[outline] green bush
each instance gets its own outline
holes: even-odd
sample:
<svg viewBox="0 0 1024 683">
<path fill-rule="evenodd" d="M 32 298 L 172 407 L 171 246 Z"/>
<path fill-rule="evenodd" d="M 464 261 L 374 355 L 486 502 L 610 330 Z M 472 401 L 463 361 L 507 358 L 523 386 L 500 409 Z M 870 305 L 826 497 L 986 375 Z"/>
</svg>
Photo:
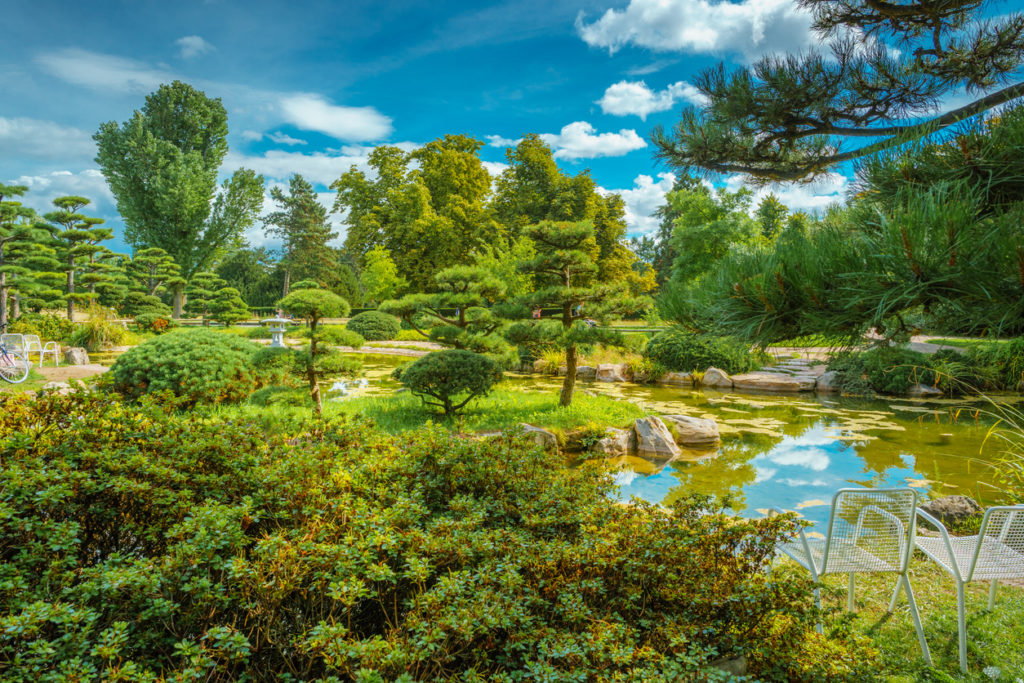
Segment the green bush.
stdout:
<svg viewBox="0 0 1024 683">
<path fill-rule="evenodd" d="M 400 330 L 400 321 L 396 317 L 376 311 L 366 311 L 351 318 L 346 325 L 347 329 L 359 333 L 366 341 L 383 341 L 396 339 Z"/>
<path fill-rule="evenodd" d="M 80 393 L 70 396 L 0 396 L 2 582 L 0 586 L 0 667 L 6 680 L 169 680 L 519 681 L 534 680 L 641 681 L 724 680 L 706 664 L 720 657 L 747 654 L 756 681 L 869 680 L 877 661 L 867 652 L 849 651 L 842 631 L 818 637 L 807 574 L 767 571 L 777 543 L 793 536 L 791 519 L 736 519 L 704 499 L 684 496 L 670 507 L 615 504 L 609 476 L 590 468 L 571 468 L 517 436 L 470 440 L 433 426 L 389 438 L 365 423 L 323 423 L 281 432 L 244 420 L 226 420 L 204 407 L 181 413 L 148 398 L 126 405 L 110 394 Z"/>
<path fill-rule="evenodd" d="M 762 366 L 771 360 L 765 353 L 751 351 L 749 345 L 735 338 L 713 336 L 693 333 L 680 328 L 673 328 L 657 334 L 648 341 L 643 351 L 644 357 L 669 370 L 682 372 L 703 371 L 710 367 L 715 367 L 732 374 L 748 372 Z"/>
<path fill-rule="evenodd" d="M 55 341 L 61 344 L 67 344 L 75 330 L 75 325 L 63 317 L 51 314 L 30 313 L 21 315 L 10 324 L 8 329 L 9 333 L 32 334 L 38 335 L 42 341 Z"/>
<path fill-rule="evenodd" d="M 426 337 L 418 331 L 414 329 L 402 328 L 394 339 L 397 341 L 427 341 L 427 337 Z"/>
<path fill-rule="evenodd" d="M 489 357 L 466 350 L 451 349 L 430 353 L 407 365 L 397 368 L 392 375 L 415 395 L 421 398 L 424 404 L 442 408 L 446 417 L 455 415 L 473 399 L 487 394 L 494 385 L 502 379 L 503 374 L 500 365 Z"/>
<path fill-rule="evenodd" d="M 985 369 L 998 388 L 1017 390 L 1024 388 L 1024 336 L 1004 342 L 990 342 L 971 347 L 968 351 L 967 357 L 975 367 Z"/>
<path fill-rule="evenodd" d="M 257 371 L 252 362 L 259 346 L 230 334 L 222 334 L 202 329 L 194 329 L 157 337 L 129 350 L 118 358 L 104 378 L 114 390 L 128 397 L 137 398 L 148 393 L 167 391 L 183 399 L 184 404 L 236 402 L 249 396 L 260 384 Z"/>
<path fill-rule="evenodd" d="M 180 325 L 169 314 L 151 313 L 140 313 L 135 316 L 135 322 L 141 332 L 152 332 L 158 334 L 162 334 L 178 327 Z"/>
<path fill-rule="evenodd" d="M 366 340 L 358 333 L 344 327 L 337 325 L 324 325 L 317 328 L 317 334 L 318 342 L 339 346 L 346 346 L 358 349 L 364 345 Z M 310 328 L 304 328 L 300 333 L 303 338 L 309 339 L 311 333 Z"/>
<path fill-rule="evenodd" d="M 874 393 L 894 395 L 901 395 L 906 393 L 912 385 L 919 383 L 927 385 L 934 385 L 936 381 L 936 374 L 932 367 L 932 362 L 928 355 L 906 349 L 887 347 L 880 347 L 861 352 L 848 352 L 837 355 L 830 360 L 827 369 L 837 372 L 835 386 L 844 393 L 867 395 Z"/>
</svg>

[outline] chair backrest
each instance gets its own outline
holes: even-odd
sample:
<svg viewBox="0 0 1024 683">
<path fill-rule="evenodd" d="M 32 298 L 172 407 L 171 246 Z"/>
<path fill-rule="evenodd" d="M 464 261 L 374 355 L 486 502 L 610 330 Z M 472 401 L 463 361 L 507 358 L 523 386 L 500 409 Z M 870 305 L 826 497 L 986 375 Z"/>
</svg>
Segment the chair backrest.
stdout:
<svg viewBox="0 0 1024 683">
<path fill-rule="evenodd" d="M 885 489 L 840 489 L 833 497 L 823 565 L 821 573 L 853 571 L 905 571 L 913 548 L 916 523 L 917 492 L 909 488 Z"/>
<path fill-rule="evenodd" d="M 17 333 L 6 333 L 1 335 L 0 336 L 0 344 L 3 344 L 5 347 L 13 349 L 24 349 L 24 335 Z"/>
<path fill-rule="evenodd" d="M 24 342 L 26 347 L 33 345 L 41 347 L 41 341 L 38 335 L 32 334 L 23 334 Z"/>
<path fill-rule="evenodd" d="M 972 580 L 977 573 L 978 578 L 1024 577 L 1024 504 L 1014 506 L 995 506 L 988 509 L 983 518 L 979 532 L 978 543 L 967 574 L 967 581 Z"/>
</svg>

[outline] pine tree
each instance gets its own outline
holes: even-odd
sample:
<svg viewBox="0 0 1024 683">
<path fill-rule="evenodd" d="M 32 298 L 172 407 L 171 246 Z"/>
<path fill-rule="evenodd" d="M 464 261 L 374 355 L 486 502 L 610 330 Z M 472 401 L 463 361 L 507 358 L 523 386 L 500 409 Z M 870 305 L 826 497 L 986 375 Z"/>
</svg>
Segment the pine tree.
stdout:
<svg viewBox="0 0 1024 683">
<path fill-rule="evenodd" d="M 219 291 L 226 287 L 227 282 L 213 273 L 204 272 L 195 274 L 185 289 L 186 299 L 185 310 L 191 317 L 202 317 L 204 325 L 208 325 L 211 317 L 211 306 Z"/>
<path fill-rule="evenodd" d="M 567 406 L 572 403 L 578 359 L 578 345 L 596 343 L 621 344 L 621 336 L 617 333 L 590 326 L 584 322 L 584 318 L 602 319 L 606 316 L 641 310 L 650 304 L 647 300 L 630 296 L 624 283 L 608 283 L 597 280 L 595 257 L 599 250 L 592 225 L 588 222 L 545 222 L 528 227 L 525 232 L 535 244 L 537 254 L 533 259 L 522 264 L 522 269 L 533 274 L 538 290 L 523 297 L 518 306 L 506 313 L 524 318 L 536 309 L 555 308 L 559 310 L 558 322 L 529 319 L 512 326 L 508 335 L 516 342 L 543 341 L 554 345 L 565 352 L 567 373 L 560 394 L 560 405 Z"/>
<path fill-rule="evenodd" d="M 283 296 L 289 293 L 291 280 L 310 279 L 321 281 L 329 279 L 338 265 L 328 243 L 339 235 L 327 223 L 326 210 L 319 202 L 312 185 L 298 173 L 291 177 L 287 194 L 276 186 L 270 190 L 271 199 L 280 206 L 280 210 L 271 213 L 265 220 L 266 235 L 282 239 L 282 254 L 281 263 L 285 270 Z"/>
<path fill-rule="evenodd" d="M 248 307 L 242 299 L 238 290 L 231 287 L 223 287 L 217 291 L 209 305 L 210 316 L 216 321 L 228 326 L 232 325 L 241 320 L 248 319 L 250 315 Z"/>
<path fill-rule="evenodd" d="M 58 209 L 44 215 L 45 220 L 60 226 L 54 235 L 57 243 L 58 257 L 63 264 L 62 269 L 66 275 L 65 296 L 68 321 L 75 321 L 75 304 L 84 304 L 95 298 L 95 291 L 79 292 L 76 287 L 76 276 L 81 264 L 92 260 L 94 254 L 101 250 L 98 243 L 113 238 L 113 230 L 95 227 L 105 222 L 103 219 L 86 216 L 78 212 L 92 202 L 88 198 L 77 196 L 65 196 L 54 199 L 53 204 Z"/>
<path fill-rule="evenodd" d="M 9 320 L 10 299 L 12 291 L 18 295 L 41 290 L 45 285 L 40 275 L 48 270 L 52 271 L 56 264 L 53 247 L 48 246 L 52 239 L 52 229 L 36 215 L 35 211 L 10 198 L 21 196 L 29 189 L 25 186 L 13 186 L 0 184 L 0 330 L 6 330 Z M 44 302 L 53 301 L 52 288 L 46 287 L 50 295 Z"/>
</svg>

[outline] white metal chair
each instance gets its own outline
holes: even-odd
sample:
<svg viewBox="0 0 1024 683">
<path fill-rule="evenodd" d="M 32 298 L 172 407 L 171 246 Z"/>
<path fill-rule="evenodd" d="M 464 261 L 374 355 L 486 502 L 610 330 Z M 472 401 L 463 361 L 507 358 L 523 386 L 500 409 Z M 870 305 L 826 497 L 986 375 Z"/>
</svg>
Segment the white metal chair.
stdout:
<svg viewBox="0 0 1024 683">
<path fill-rule="evenodd" d="M 46 353 L 51 353 L 54 359 L 55 364 L 59 367 L 59 345 L 54 341 L 42 343 L 38 335 L 30 334 L 23 335 L 24 341 L 24 351 L 26 359 L 30 360 L 30 353 L 39 353 L 39 366 L 42 368 Z"/>
<path fill-rule="evenodd" d="M 824 539 L 809 539 L 801 527 L 796 542 L 785 544 L 778 549 L 809 571 L 816 586 L 814 590 L 815 602 L 820 609 L 820 576 L 831 573 L 848 573 L 847 610 L 854 611 L 855 574 L 884 572 L 899 574 L 888 612 L 894 611 L 901 585 L 906 593 L 912 618 L 924 659 L 930 666 L 931 658 L 911 585 L 907 574 L 915 536 L 917 492 L 908 488 L 876 489 L 847 488 L 838 490 L 832 498 L 830 519 Z M 819 623 L 816 627 L 821 634 L 823 626 Z M 775 513 L 784 512 L 773 507 Z"/>
<path fill-rule="evenodd" d="M 24 353 L 25 351 L 25 344 L 24 335 L 17 333 L 5 333 L 0 335 L 0 343 L 9 350 L 15 350 Z"/>
<path fill-rule="evenodd" d="M 965 584 L 972 581 L 990 580 L 988 609 L 993 609 L 999 578 L 1024 578 L 1024 505 L 991 507 L 984 515 L 978 535 L 957 537 L 951 537 L 943 524 L 925 511 L 918 509 L 917 516 L 939 529 L 940 537 L 917 537 L 916 544 L 931 560 L 953 577 L 957 584 L 959 658 L 961 671 L 967 674 L 966 639 Z"/>
</svg>

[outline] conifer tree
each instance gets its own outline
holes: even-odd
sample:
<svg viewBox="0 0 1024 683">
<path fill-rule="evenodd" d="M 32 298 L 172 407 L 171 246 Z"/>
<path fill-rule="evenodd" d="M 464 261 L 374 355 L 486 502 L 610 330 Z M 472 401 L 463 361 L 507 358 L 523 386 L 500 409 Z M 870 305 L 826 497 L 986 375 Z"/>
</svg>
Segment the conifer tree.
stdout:
<svg viewBox="0 0 1024 683">
<path fill-rule="evenodd" d="M 328 243 L 339 235 L 327 223 L 327 210 L 319 203 L 313 186 L 300 175 L 296 174 L 291 177 L 287 194 L 277 186 L 270 190 L 270 198 L 279 205 L 280 209 L 268 215 L 264 223 L 266 235 L 282 239 L 282 253 L 281 264 L 284 269 L 283 295 L 289 294 L 291 280 L 310 279 L 325 281 L 331 279 L 333 271 L 338 270 L 338 264 Z"/>
<path fill-rule="evenodd" d="M 38 290 L 44 286 L 39 277 L 43 271 L 52 270 L 56 264 L 53 258 L 54 249 L 48 245 L 52 238 L 52 228 L 38 218 L 34 210 L 24 206 L 12 198 L 21 196 L 29 189 L 25 186 L 0 185 L 0 330 L 6 330 L 9 320 L 10 299 L 12 291 L 20 294 Z M 46 301 L 53 300 L 52 288 L 46 288 L 50 295 Z"/>
<path fill-rule="evenodd" d="M 213 273 L 205 272 L 194 275 L 185 290 L 186 297 L 185 310 L 190 316 L 203 318 L 204 325 L 208 325 L 211 314 L 211 305 L 220 290 L 226 287 L 227 282 Z"/>
<path fill-rule="evenodd" d="M 526 295 L 507 314 L 525 319 L 535 309 L 554 308 L 559 310 L 556 320 L 528 320 L 513 325 L 508 332 L 511 339 L 517 342 L 541 341 L 549 343 L 564 351 L 567 373 L 560 394 L 560 405 L 567 406 L 572 402 L 578 362 L 578 345 L 600 343 L 613 345 L 621 343 L 621 334 L 588 325 L 584 319 L 601 320 L 607 316 L 641 310 L 650 304 L 646 299 L 630 296 L 624 283 L 607 283 L 596 279 L 598 268 L 595 262 L 598 247 L 592 224 L 588 222 L 558 222 L 547 221 L 528 227 L 525 232 L 535 244 L 537 256 L 521 265 L 522 270 L 534 274 L 537 291 Z"/>
<path fill-rule="evenodd" d="M 60 227 L 54 234 L 57 243 L 58 257 L 62 263 L 62 269 L 66 276 L 65 295 L 68 321 L 75 321 L 75 304 L 83 304 L 95 298 L 95 291 L 79 292 L 76 286 L 76 276 L 81 264 L 92 259 L 92 256 L 100 250 L 98 243 L 113 238 L 113 230 L 96 227 L 105 222 L 103 219 L 86 216 L 79 211 L 92 202 L 88 198 L 77 196 L 65 196 L 54 199 L 53 203 L 57 210 L 45 214 L 44 218 Z"/>
<path fill-rule="evenodd" d="M 250 314 L 249 308 L 242 299 L 238 290 L 231 287 L 223 287 L 216 292 L 213 299 L 209 304 L 210 316 L 216 321 L 228 326 L 232 325 L 241 320 L 247 319 Z"/>
</svg>

